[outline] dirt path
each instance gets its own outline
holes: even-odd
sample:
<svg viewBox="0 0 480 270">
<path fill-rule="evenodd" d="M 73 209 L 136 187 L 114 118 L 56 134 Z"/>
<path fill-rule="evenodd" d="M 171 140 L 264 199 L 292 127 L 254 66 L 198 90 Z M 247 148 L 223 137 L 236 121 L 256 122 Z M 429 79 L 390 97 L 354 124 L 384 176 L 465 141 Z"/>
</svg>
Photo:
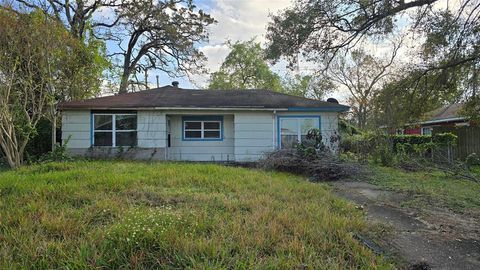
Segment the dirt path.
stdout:
<svg viewBox="0 0 480 270">
<path fill-rule="evenodd" d="M 476 218 L 454 213 L 450 210 L 434 208 L 428 209 L 420 208 L 416 209 L 400 207 L 401 203 L 407 199 L 407 195 L 384 190 L 377 186 L 362 182 L 337 182 L 332 184 L 337 194 L 354 202 L 363 208 L 369 221 L 375 223 L 379 222 L 388 224 L 394 231 L 387 239 L 382 239 L 376 242 L 382 249 L 402 259 L 406 268 L 415 269 L 480 269 L 480 221 Z"/>
</svg>

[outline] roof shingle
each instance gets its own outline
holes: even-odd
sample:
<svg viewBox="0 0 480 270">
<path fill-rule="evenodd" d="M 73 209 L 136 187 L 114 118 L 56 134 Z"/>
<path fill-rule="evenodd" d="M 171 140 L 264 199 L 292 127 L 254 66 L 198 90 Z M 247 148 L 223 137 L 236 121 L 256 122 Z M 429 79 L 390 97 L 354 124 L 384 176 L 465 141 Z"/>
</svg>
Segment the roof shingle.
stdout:
<svg viewBox="0 0 480 270">
<path fill-rule="evenodd" d="M 158 88 L 149 90 L 96 98 L 79 101 L 75 101 L 60 103 L 59 108 L 63 109 L 126 109 L 149 108 L 237 108 L 320 108 L 325 110 L 340 111 L 346 111 L 350 108 L 344 105 L 294 96 L 266 90 L 205 90 L 185 89 L 168 86 Z"/>
<path fill-rule="evenodd" d="M 429 112 L 426 114 L 427 118 L 427 121 L 436 121 L 445 119 L 449 119 L 461 117 L 460 112 L 463 109 L 464 103 L 456 103 L 454 104 L 448 105 Z"/>
</svg>

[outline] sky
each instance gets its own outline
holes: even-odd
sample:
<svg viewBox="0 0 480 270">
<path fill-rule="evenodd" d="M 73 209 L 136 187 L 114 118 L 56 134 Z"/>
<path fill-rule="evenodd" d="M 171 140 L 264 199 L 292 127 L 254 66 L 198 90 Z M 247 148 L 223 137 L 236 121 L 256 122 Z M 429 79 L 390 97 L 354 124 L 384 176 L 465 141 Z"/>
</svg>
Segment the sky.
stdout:
<svg viewBox="0 0 480 270">
<path fill-rule="evenodd" d="M 156 76 L 159 75 L 159 86 L 169 85 L 173 81 L 179 81 L 181 88 L 203 88 L 207 87 L 209 74 L 218 70 L 221 64 L 229 52 L 229 48 L 225 43 L 229 40 L 233 42 L 240 41 L 246 41 L 254 38 L 263 45 L 265 45 L 266 28 L 270 20 L 269 14 L 277 14 L 284 9 L 292 5 L 292 0 L 193 0 L 196 6 L 212 16 L 218 22 L 208 27 L 209 37 L 208 42 L 197 45 L 200 51 L 204 53 L 207 58 L 206 64 L 207 74 L 199 75 L 194 75 L 172 78 L 160 71 L 150 71 L 148 77 L 149 83 L 152 87 L 156 87 Z M 414 48 L 418 46 L 419 42 L 419 37 L 411 36 L 408 39 L 404 40 L 403 45 L 397 56 L 398 61 L 412 63 L 416 57 Z M 373 44 L 362 45 L 364 49 L 381 58 L 389 58 L 392 50 L 391 43 L 371 45 Z M 282 76 L 294 72 L 286 68 L 286 61 L 281 61 L 271 68 Z M 332 96 L 344 102 L 349 95 L 347 90 L 339 88 Z M 300 63 L 299 70 L 304 76 L 313 70 L 313 63 Z M 408 23 L 408 19 L 405 15 L 399 18 L 400 32 Z M 116 44 L 107 44 L 107 48 L 110 52 L 115 51 Z M 451 1 L 440 1 L 436 8 L 446 8 L 442 6 Z M 101 16 L 108 16 L 108 14 L 101 14 Z"/>
<path fill-rule="evenodd" d="M 209 42 L 204 44 L 199 44 L 198 49 L 204 53 L 207 58 L 206 67 L 209 73 L 217 71 L 230 50 L 225 43 L 228 39 L 233 42 L 238 41 L 246 41 L 254 38 L 259 42 L 264 44 L 267 24 L 269 21 L 269 14 L 274 14 L 291 5 L 291 0 L 200 0 L 194 1 L 196 6 L 212 16 L 218 22 L 208 28 L 209 36 Z M 201 88 L 206 87 L 209 75 L 194 75 L 175 78 L 170 78 L 166 73 L 151 71 L 148 76 L 150 84 L 156 85 L 156 76 L 159 76 L 160 86 L 169 84 L 173 81 L 179 81 L 182 88 Z M 284 68 L 285 63 L 281 63 L 271 68 L 278 72 L 286 72 Z M 108 51 L 114 51 L 116 45 L 112 44 L 107 44 Z"/>
</svg>

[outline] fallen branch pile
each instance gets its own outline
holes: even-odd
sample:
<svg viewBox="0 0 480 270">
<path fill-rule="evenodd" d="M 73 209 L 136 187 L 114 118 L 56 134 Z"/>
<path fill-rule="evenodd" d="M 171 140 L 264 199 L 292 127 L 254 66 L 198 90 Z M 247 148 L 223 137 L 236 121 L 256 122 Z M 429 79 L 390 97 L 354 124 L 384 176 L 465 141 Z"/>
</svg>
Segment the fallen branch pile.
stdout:
<svg viewBox="0 0 480 270">
<path fill-rule="evenodd" d="M 307 176 L 312 182 L 332 181 L 352 179 L 357 179 L 366 175 L 366 168 L 356 163 L 344 161 L 341 160 L 336 156 L 326 151 L 321 152 L 317 154 L 309 156 L 302 155 L 298 150 L 279 150 L 269 154 L 264 159 L 259 162 L 259 167 L 266 169 L 293 173 Z"/>
</svg>

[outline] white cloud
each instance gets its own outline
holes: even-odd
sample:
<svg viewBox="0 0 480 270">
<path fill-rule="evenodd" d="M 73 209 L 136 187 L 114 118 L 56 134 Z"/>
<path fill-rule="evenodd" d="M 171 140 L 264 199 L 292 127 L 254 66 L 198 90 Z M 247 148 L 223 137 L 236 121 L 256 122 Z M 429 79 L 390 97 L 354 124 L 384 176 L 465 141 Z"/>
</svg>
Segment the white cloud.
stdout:
<svg viewBox="0 0 480 270">
<path fill-rule="evenodd" d="M 211 15 L 218 23 L 209 27 L 210 38 L 209 44 L 199 48 L 207 56 L 208 60 L 206 64 L 209 73 L 217 71 L 223 61 L 228 54 L 230 48 L 225 44 L 229 39 L 233 42 L 240 41 L 246 41 L 255 37 L 257 41 L 263 43 L 267 25 L 270 19 L 269 14 L 275 14 L 292 4 L 290 0 L 276 0 L 272 1 L 266 0 L 214 0 L 210 6 L 199 6 Z M 192 84 L 202 87 L 206 86 L 209 75 L 194 75 L 190 76 Z"/>
<path fill-rule="evenodd" d="M 200 51 L 204 53 L 207 58 L 206 66 L 208 73 L 203 75 L 189 75 L 192 84 L 198 87 L 206 87 L 210 73 L 217 71 L 223 62 L 225 58 L 228 54 L 230 50 L 226 44 L 219 44 L 217 45 L 206 45 L 200 48 Z"/>
<path fill-rule="evenodd" d="M 266 27 L 270 19 L 268 14 L 272 13 L 276 14 L 282 9 L 290 6 L 291 0 L 276 0 L 272 1 L 266 0 L 250 0 L 246 1 L 240 0 L 216 0 L 213 7 L 209 11 L 212 16 L 219 22 L 210 28 L 211 32 L 211 39 L 212 43 L 223 43 L 227 39 L 244 41 L 256 36 L 258 41 L 263 42 Z"/>
</svg>

